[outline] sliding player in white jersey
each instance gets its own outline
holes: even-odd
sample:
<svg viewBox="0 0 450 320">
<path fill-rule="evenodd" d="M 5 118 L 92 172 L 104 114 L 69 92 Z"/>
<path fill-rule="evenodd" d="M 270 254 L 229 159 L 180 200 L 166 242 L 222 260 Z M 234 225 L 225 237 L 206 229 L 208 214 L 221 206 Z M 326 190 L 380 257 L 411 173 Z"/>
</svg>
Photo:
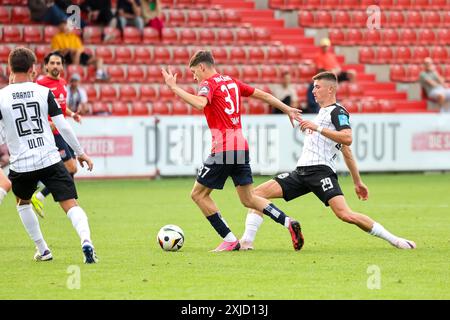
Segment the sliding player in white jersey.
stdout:
<svg viewBox="0 0 450 320">
<path fill-rule="evenodd" d="M 6 142 L 10 152 L 10 169 L 9 178 L 12 184 L 12 189 L 17 199 L 17 210 L 27 232 L 36 245 L 37 251 L 34 257 L 35 261 L 45 261 L 52 260 L 52 254 L 44 239 L 36 216 L 33 211 L 30 200 L 37 187 L 38 182 L 42 181 L 51 192 L 55 201 L 59 202 L 80 237 L 85 263 L 96 263 L 97 259 L 92 242 L 87 216 L 82 208 L 78 206 L 76 189 L 73 181 L 62 161 L 55 142 L 48 120 L 49 116 L 65 140 L 74 151 L 82 167 L 87 164 L 88 170 L 92 170 L 93 164 L 91 160 L 83 151 L 72 129 L 62 114 L 62 112 L 51 91 L 47 88 L 32 82 L 32 76 L 35 70 L 36 57 L 31 50 L 22 47 L 14 49 L 10 54 L 8 61 L 9 67 L 14 76 L 14 82 L 0 91 L 0 126 L 4 127 Z"/>
<path fill-rule="evenodd" d="M 352 133 L 347 110 L 336 102 L 337 79 L 335 74 L 331 72 L 322 72 L 313 77 L 314 83 L 313 93 L 317 102 L 321 108 L 319 113 L 313 121 L 305 120 L 300 121 L 300 127 L 306 134 L 302 154 L 297 164 L 297 168 L 293 172 L 280 174 L 272 180 L 262 184 L 254 190 L 256 195 L 267 199 L 284 198 L 287 202 L 312 191 L 325 205 L 330 207 L 336 216 L 343 221 L 357 226 L 364 231 L 388 241 L 392 245 L 400 249 L 416 249 L 416 244 L 412 241 L 395 236 L 388 231 L 381 225 L 365 215 L 355 212 L 348 206 L 338 183 L 335 166 L 335 160 L 340 149 L 343 154 L 345 162 L 351 173 L 355 186 L 355 190 L 359 198 L 365 201 L 368 197 L 368 190 L 361 179 L 350 148 L 352 141 Z M 241 239 L 241 250 L 252 249 L 257 230 L 262 222 L 262 213 L 250 210 L 247 216 L 245 232 Z"/>
</svg>

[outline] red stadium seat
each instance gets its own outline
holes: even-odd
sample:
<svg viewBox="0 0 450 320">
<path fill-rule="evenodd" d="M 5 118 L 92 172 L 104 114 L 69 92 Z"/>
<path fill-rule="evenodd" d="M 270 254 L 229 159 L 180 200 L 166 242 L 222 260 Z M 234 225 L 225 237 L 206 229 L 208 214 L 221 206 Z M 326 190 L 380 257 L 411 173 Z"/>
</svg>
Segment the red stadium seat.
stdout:
<svg viewBox="0 0 450 320">
<path fill-rule="evenodd" d="M 393 60 L 393 52 L 391 48 L 389 47 L 379 47 L 377 52 L 376 61 L 378 63 L 384 64 L 388 64 L 392 62 Z"/>
<path fill-rule="evenodd" d="M 135 49 L 134 54 L 134 62 L 138 64 L 146 64 L 150 63 L 151 59 L 151 53 L 149 49 L 145 47 L 141 46 L 137 46 Z"/>
<path fill-rule="evenodd" d="M 435 10 L 440 10 L 447 5 L 448 5 L 448 1 L 446 0 L 430 0 L 430 4 L 429 8 Z"/>
<path fill-rule="evenodd" d="M 110 108 L 108 103 L 102 102 L 94 102 L 92 105 L 91 110 L 92 108 L 92 113 L 95 115 L 107 115 L 111 113 Z"/>
<path fill-rule="evenodd" d="M 177 74 L 177 82 L 179 83 L 183 83 L 187 81 L 186 74 L 185 70 L 183 66 L 182 67 L 178 66 L 171 66 L 170 69 L 171 70 L 173 74 Z"/>
<path fill-rule="evenodd" d="M 157 65 L 149 65 L 147 68 L 147 81 L 150 82 L 162 82 L 162 80 L 161 67 Z"/>
<path fill-rule="evenodd" d="M 407 11 L 406 14 L 406 24 L 408 27 L 412 27 L 414 28 L 419 27 L 422 25 L 423 21 L 422 15 L 420 11 Z"/>
<path fill-rule="evenodd" d="M 135 62 L 133 58 L 133 53 L 130 47 L 120 46 L 115 48 L 115 63 L 122 64 L 132 64 Z"/>
<path fill-rule="evenodd" d="M 196 26 L 194 27 L 202 26 L 204 22 L 205 19 L 204 18 L 203 12 L 200 10 L 188 10 L 187 13 L 187 25 L 190 26 Z"/>
<path fill-rule="evenodd" d="M 330 12 L 329 11 L 325 11 L 321 10 L 316 12 L 314 21 L 314 27 L 319 28 L 327 28 L 332 25 L 333 25 L 333 18 Z"/>
<path fill-rule="evenodd" d="M 44 57 L 53 50 L 47 45 L 37 45 L 34 51 L 38 61 L 43 61 Z M 2 62 L 1 58 L 0 57 L 0 62 Z M 0 47 L 1 49 L 1 45 Z"/>
<path fill-rule="evenodd" d="M 147 104 L 144 102 L 138 101 L 134 101 L 136 102 L 132 102 L 131 107 L 131 115 L 140 116 L 145 116 L 149 114 L 149 110 Z"/>
<path fill-rule="evenodd" d="M 423 14 L 423 27 L 439 27 L 441 23 L 441 16 L 439 12 L 437 11 L 425 11 Z M 450 11 L 444 11 L 444 17 L 445 19 L 445 14 L 449 12 Z"/>
<path fill-rule="evenodd" d="M 123 101 L 135 101 L 137 98 L 137 91 L 135 87 L 131 85 L 121 85 L 119 88 L 119 92 L 120 100 Z"/>
<path fill-rule="evenodd" d="M 11 12 L 11 23 L 16 24 L 29 24 L 31 21 L 30 12 L 28 8 L 29 7 L 13 6 Z"/>
<path fill-rule="evenodd" d="M 85 81 L 86 79 L 86 74 L 85 69 L 83 66 L 79 65 L 72 65 L 74 64 L 67 66 L 67 79 L 70 79 L 71 75 L 76 74 L 80 75 L 81 79 L 81 81 Z"/>
<path fill-rule="evenodd" d="M 180 26 L 182 27 L 186 25 L 186 18 L 183 10 L 170 10 L 168 11 L 167 22 L 168 26 Z"/>
<path fill-rule="evenodd" d="M 307 8 L 311 9 L 315 9 L 320 8 L 322 4 L 322 0 L 304 0 L 304 4 L 303 5 Z"/>
<path fill-rule="evenodd" d="M 391 27 L 401 27 L 405 25 L 405 18 L 402 11 L 391 11 L 389 12 L 388 25 Z M 402 0 L 397 0 L 400 1 Z"/>
<path fill-rule="evenodd" d="M 176 30 L 175 29 L 165 28 L 164 28 L 162 32 L 162 37 L 163 43 L 170 44 L 178 44 L 178 34 Z"/>
<path fill-rule="evenodd" d="M 167 47 L 155 47 L 154 50 L 153 59 L 153 63 L 156 64 L 166 64 L 170 63 L 171 59 L 171 55 L 170 52 Z"/>
<path fill-rule="evenodd" d="M 189 45 L 190 44 L 191 45 L 196 44 L 197 40 L 197 34 L 195 30 L 193 29 L 182 29 L 179 34 L 179 39 L 181 43 Z"/>
<path fill-rule="evenodd" d="M 96 101 L 97 99 L 97 91 L 95 87 L 96 86 L 85 86 L 86 94 L 87 92 L 88 101 Z"/>
<path fill-rule="evenodd" d="M 227 9 L 223 11 L 223 14 L 225 25 L 232 27 L 234 27 L 238 26 L 241 22 L 241 17 L 240 12 L 232 9 Z"/>
<path fill-rule="evenodd" d="M 235 40 L 234 35 L 234 34 L 231 30 L 225 29 L 220 29 L 217 33 L 217 39 L 218 45 L 222 45 L 233 44 Z"/>
<path fill-rule="evenodd" d="M 228 58 L 228 53 L 226 49 L 227 48 L 219 47 L 214 47 L 212 50 L 213 55 L 216 63 L 220 64 L 228 62 L 229 56 Z"/>
<path fill-rule="evenodd" d="M 358 97 L 362 96 L 364 92 L 363 91 L 362 87 L 357 83 L 348 83 L 348 93 L 349 97 Z"/>
<path fill-rule="evenodd" d="M 389 101 L 389 100 L 382 99 L 378 101 L 380 112 L 386 113 L 390 113 L 395 112 L 395 108 L 394 104 Z"/>
<path fill-rule="evenodd" d="M 410 9 L 412 5 L 412 0 L 396 0 L 396 9 Z"/>
<path fill-rule="evenodd" d="M 334 17 L 334 25 L 338 27 L 349 27 L 351 24 L 351 17 L 349 12 L 347 11 L 336 11 Z"/>
<path fill-rule="evenodd" d="M 129 65 L 127 69 L 127 82 L 145 82 L 146 80 L 144 68 L 140 66 L 136 65 Z"/>
<path fill-rule="evenodd" d="M 115 87 L 110 85 L 103 85 L 101 86 L 100 87 L 100 94 L 99 96 L 100 100 L 105 101 L 116 101 L 117 99 L 117 91 Z"/>
<path fill-rule="evenodd" d="M 185 103 L 178 100 L 176 101 L 174 101 L 172 105 L 172 115 L 187 115 L 189 114 L 190 106 Z"/>
<path fill-rule="evenodd" d="M 422 71 L 422 67 L 420 65 L 416 65 L 412 64 L 412 65 L 407 66 L 408 72 L 407 77 L 408 75 L 408 81 L 412 82 L 416 82 L 419 80 L 419 76 Z"/>
<path fill-rule="evenodd" d="M 98 44 L 102 42 L 102 30 L 100 27 L 96 26 L 87 26 L 84 28 L 83 37 L 83 41 L 88 44 Z"/>
<path fill-rule="evenodd" d="M 413 0 L 413 7 L 414 7 L 420 10 L 427 9 L 429 9 L 430 1 L 428 0 Z"/>
<path fill-rule="evenodd" d="M 399 39 L 399 43 L 405 45 L 411 45 L 416 44 L 417 40 L 417 36 L 416 31 L 415 29 L 400 29 L 402 30 L 398 30 L 398 32 L 401 36 Z"/>
<path fill-rule="evenodd" d="M 127 103 L 120 101 L 116 101 L 112 103 L 112 115 L 117 116 L 125 116 L 129 115 L 129 109 Z"/>
<path fill-rule="evenodd" d="M 97 46 L 95 49 L 95 53 L 96 57 L 98 57 L 102 58 L 105 63 L 110 64 L 115 62 L 114 54 L 110 47 L 106 46 Z"/>
<path fill-rule="evenodd" d="M 397 47 L 394 52 L 395 60 L 398 63 L 409 63 L 411 60 L 412 55 L 411 52 L 410 47 L 400 46 L 402 47 Z"/>
<path fill-rule="evenodd" d="M 2 6 L 0 6 L 0 23 L 3 24 L 9 24 L 10 22 L 10 14 L 7 8 Z"/>
<path fill-rule="evenodd" d="M 222 73 L 223 75 L 227 75 L 233 78 L 239 79 L 241 76 L 240 71 L 236 66 L 230 65 L 226 65 L 226 66 L 222 68 Z"/>
<path fill-rule="evenodd" d="M 42 29 L 34 26 L 25 26 L 23 30 L 23 37 L 24 42 L 29 43 L 39 43 L 43 41 L 43 36 Z"/>
<path fill-rule="evenodd" d="M 348 29 L 346 39 L 346 44 L 349 45 L 355 45 L 364 43 L 362 33 L 360 29 Z"/>
<path fill-rule="evenodd" d="M 335 45 L 345 45 L 345 37 L 344 32 L 340 29 L 333 29 L 329 30 L 328 36 L 332 44 L 333 43 Z"/>
<path fill-rule="evenodd" d="M 434 61 L 435 62 L 445 63 L 449 57 L 447 49 L 445 46 L 435 46 L 430 49 L 430 55 L 431 57 Z"/>
<path fill-rule="evenodd" d="M 314 26 L 314 20 L 315 22 L 314 14 L 310 11 L 300 11 L 298 14 L 298 23 L 300 27 L 309 27 Z"/>
<path fill-rule="evenodd" d="M 265 54 L 264 50 L 260 47 L 250 47 L 248 50 L 248 63 L 257 64 L 261 64 L 265 62 Z"/>
<path fill-rule="evenodd" d="M 435 34 L 433 30 L 431 29 L 422 29 L 418 31 L 418 44 L 421 44 L 426 45 L 433 44 L 435 41 Z"/>
<path fill-rule="evenodd" d="M 340 0 L 322 0 L 322 7 L 328 10 L 330 10 L 338 8 L 340 5 Z"/>
<path fill-rule="evenodd" d="M 359 0 L 341 0 L 341 4 L 340 4 L 339 8 L 346 9 L 358 9 L 360 7 Z"/>
<path fill-rule="evenodd" d="M 261 44 L 266 44 L 271 41 L 271 34 L 268 29 L 264 28 L 255 28 L 254 31 L 254 39 L 256 43 Z"/>
<path fill-rule="evenodd" d="M 284 61 L 285 57 L 284 52 L 284 48 L 282 47 L 270 46 L 267 51 L 267 59 L 269 63 L 279 63 Z"/>
<path fill-rule="evenodd" d="M 269 83 L 277 82 L 280 76 L 278 70 L 276 66 L 270 65 L 262 65 L 261 68 L 260 73 L 261 71 L 261 78 L 260 82 L 264 82 Z"/>
<path fill-rule="evenodd" d="M 142 42 L 141 33 L 136 27 L 130 27 L 128 26 L 124 28 L 123 33 L 123 43 L 126 44 L 139 44 Z"/>
<path fill-rule="evenodd" d="M 246 45 L 250 45 L 254 42 L 254 38 L 253 34 L 252 29 L 248 28 L 242 28 L 244 29 L 239 29 L 236 33 L 236 39 L 238 44 Z"/>
<path fill-rule="evenodd" d="M 398 43 L 399 37 L 399 36 L 396 29 L 385 29 L 384 28 L 382 38 L 383 36 L 383 44 L 386 45 L 394 45 Z"/>
<path fill-rule="evenodd" d="M 450 42 L 450 30 L 446 28 L 442 28 L 437 30 L 437 34 L 436 41 L 439 45 L 448 45 Z"/>
<path fill-rule="evenodd" d="M 172 62 L 178 64 L 187 64 L 190 58 L 190 54 L 187 48 L 185 47 L 174 47 L 172 51 L 173 57 Z"/>
<path fill-rule="evenodd" d="M 430 52 L 428 48 L 426 47 L 414 47 L 413 53 L 412 60 L 414 63 L 422 63 L 425 58 L 430 56 Z"/>
<path fill-rule="evenodd" d="M 249 108 L 248 113 L 251 114 L 267 114 L 269 109 L 268 106 L 261 101 L 252 99 L 249 102 Z"/>
<path fill-rule="evenodd" d="M 356 11 L 352 11 L 352 21 L 350 26 L 353 27 L 359 27 L 359 28 L 368 26 L 367 25 L 367 21 L 368 17 L 365 11 L 360 10 Z M 353 1 L 355 0 L 351 0 L 349 1 Z M 342 0 L 345 1 L 347 0 Z"/>
<path fill-rule="evenodd" d="M 206 10 L 205 15 L 206 20 L 206 24 L 211 27 L 222 27 L 224 20 L 220 10 Z"/>
<path fill-rule="evenodd" d="M 168 103 L 159 101 L 158 102 L 154 102 L 152 106 L 152 114 L 155 115 L 169 115 L 170 113 L 169 107 Z"/>
<path fill-rule="evenodd" d="M 156 29 L 148 27 L 145 27 L 143 33 L 143 44 L 155 44 L 160 43 L 160 37 L 158 32 Z M 165 33 L 163 28 L 163 38 Z"/>
<path fill-rule="evenodd" d="M 373 48 L 367 47 L 361 47 L 359 50 L 359 62 L 362 63 L 366 64 L 370 64 L 375 62 L 375 52 Z"/>
<path fill-rule="evenodd" d="M 248 65 L 244 65 L 241 69 L 243 81 L 246 82 L 256 82 L 261 79 L 260 78 L 259 72 L 257 67 Z"/>
<path fill-rule="evenodd" d="M 302 57 L 300 50 L 297 47 L 293 46 L 287 46 L 284 48 L 285 54 L 285 58 L 286 62 L 291 63 L 298 63 L 301 61 Z"/>
<path fill-rule="evenodd" d="M 316 70 L 314 66 L 312 65 L 301 65 L 299 68 L 299 78 L 305 81 L 312 81 L 311 78 L 316 74 Z"/>
<path fill-rule="evenodd" d="M 444 27 L 450 27 L 450 11 L 448 10 L 443 12 L 442 23 Z"/>
<path fill-rule="evenodd" d="M 214 30 L 210 29 L 201 29 L 198 34 L 199 43 L 204 44 L 214 44 L 216 40 L 216 35 Z"/>
<path fill-rule="evenodd" d="M 365 36 L 364 43 L 368 45 L 379 45 L 381 42 L 381 31 L 377 29 L 370 29 L 365 32 Z"/>
<path fill-rule="evenodd" d="M 157 99 L 158 95 L 156 90 L 154 87 L 146 85 L 142 85 L 140 88 L 140 100 L 143 101 L 154 101 Z"/>
<path fill-rule="evenodd" d="M 230 49 L 230 61 L 234 63 L 246 63 L 248 58 L 247 57 L 246 51 L 243 48 L 239 47 L 235 47 Z"/>
<path fill-rule="evenodd" d="M 3 42 L 9 43 L 13 43 L 22 42 L 22 33 L 21 28 L 18 27 L 14 25 L 7 25 L 3 26 Z"/>
<path fill-rule="evenodd" d="M 371 99 L 365 99 L 361 101 L 361 112 L 366 113 L 375 113 L 380 112 L 379 104 L 377 100 Z"/>
</svg>

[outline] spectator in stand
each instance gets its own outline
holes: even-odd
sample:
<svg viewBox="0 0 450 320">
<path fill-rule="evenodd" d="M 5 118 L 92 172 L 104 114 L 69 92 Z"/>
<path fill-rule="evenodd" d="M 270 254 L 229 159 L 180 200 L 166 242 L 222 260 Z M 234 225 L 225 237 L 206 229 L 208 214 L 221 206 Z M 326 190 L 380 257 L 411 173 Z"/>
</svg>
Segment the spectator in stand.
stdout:
<svg viewBox="0 0 450 320">
<path fill-rule="evenodd" d="M 425 92 L 427 98 L 431 99 L 437 103 L 439 107 L 441 112 L 450 112 L 450 88 L 446 87 L 445 81 L 438 73 L 432 59 L 428 57 L 424 59 L 424 71 L 420 73 L 419 80 L 420 84 L 422 88 Z"/>
<path fill-rule="evenodd" d="M 120 28 L 122 29 L 128 25 L 133 25 L 139 29 L 142 33 L 144 26 L 144 21 L 142 17 L 142 11 L 141 4 L 140 0 L 118 0 L 117 7 L 117 12 L 120 24 Z"/>
<path fill-rule="evenodd" d="M 320 40 L 321 52 L 316 56 L 314 61 L 316 69 L 319 70 L 321 69 L 326 71 L 330 71 L 336 74 L 338 82 L 346 81 L 353 82 L 356 80 L 356 72 L 353 70 L 343 71 L 340 65 L 334 52 L 330 51 L 331 43 L 328 38 L 324 38 Z"/>
<path fill-rule="evenodd" d="M 157 30 L 161 41 L 162 39 L 163 20 L 161 16 L 161 4 L 160 0 L 141 0 L 142 4 L 142 14 L 144 21 L 145 26 L 153 28 Z"/>
<path fill-rule="evenodd" d="M 84 0 L 80 7 L 82 11 L 88 15 L 88 20 L 93 24 L 105 26 L 115 28 L 117 27 L 117 19 L 114 15 L 112 11 L 112 7 L 111 0 Z"/>
<path fill-rule="evenodd" d="M 30 11 L 31 15 L 31 19 L 36 22 L 44 22 L 53 25 L 58 25 L 62 22 L 67 20 L 68 16 L 63 9 L 56 5 L 53 0 L 28 0 L 28 7 Z"/>
<path fill-rule="evenodd" d="M 90 54 L 86 53 L 82 42 L 79 36 L 69 29 L 66 21 L 59 24 L 59 33 L 53 36 L 51 43 L 51 48 L 54 50 L 59 52 L 63 55 L 67 65 L 73 64 L 76 65 L 96 65 L 96 80 L 107 80 L 108 78 L 107 74 L 103 69 L 103 58 L 97 58 Z"/>
<path fill-rule="evenodd" d="M 79 74 L 75 73 L 70 78 L 70 82 L 67 88 L 67 105 L 70 110 L 75 113 L 82 115 L 89 114 L 89 109 L 87 105 L 88 99 L 87 94 L 85 89 L 80 86 L 80 82 L 81 78 Z"/>
<path fill-rule="evenodd" d="M 282 73 L 283 79 L 283 83 L 279 86 L 275 87 L 274 92 L 273 90 L 273 95 L 285 104 L 293 108 L 298 108 L 298 98 L 295 89 L 292 85 L 291 80 L 291 76 L 288 70 Z M 275 108 L 272 108 L 272 113 L 277 114 L 284 113 Z"/>
</svg>

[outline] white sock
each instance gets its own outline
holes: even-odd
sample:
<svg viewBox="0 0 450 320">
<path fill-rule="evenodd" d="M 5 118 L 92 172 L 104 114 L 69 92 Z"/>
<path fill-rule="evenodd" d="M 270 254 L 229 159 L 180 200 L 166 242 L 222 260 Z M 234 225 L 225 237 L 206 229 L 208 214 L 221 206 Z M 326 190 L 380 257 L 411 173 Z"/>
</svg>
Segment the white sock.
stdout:
<svg viewBox="0 0 450 320">
<path fill-rule="evenodd" d="M 369 233 L 374 236 L 381 238 L 391 243 L 391 244 L 395 244 L 398 238 L 398 237 L 392 234 L 388 231 L 381 225 L 379 223 L 375 222 L 372 229 Z"/>
<path fill-rule="evenodd" d="M 43 254 L 48 247 L 45 241 L 41 232 L 39 223 L 37 218 L 30 204 L 24 205 L 17 206 L 17 210 L 24 226 L 31 239 L 34 241 L 40 253 Z"/>
<path fill-rule="evenodd" d="M 7 194 L 6 190 L 4 190 L 4 189 L 0 187 L 0 203 L 1 205 L 2 201 Z"/>
<path fill-rule="evenodd" d="M 36 198 L 41 201 L 43 202 L 45 199 L 45 197 L 40 191 L 36 194 Z"/>
<path fill-rule="evenodd" d="M 229 232 L 223 240 L 227 242 L 234 242 L 238 240 L 236 236 L 231 232 Z"/>
<path fill-rule="evenodd" d="M 252 242 L 255 240 L 256 234 L 259 228 L 263 221 L 263 217 L 253 212 L 255 211 L 249 209 L 249 213 L 247 214 L 244 233 L 241 239 L 244 241 Z"/>
<path fill-rule="evenodd" d="M 291 221 L 290 217 L 286 216 L 285 222 L 284 225 L 286 228 L 290 228 L 289 227 Z"/>
<path fill-rule="evenodd" d="M 81 241 L 81 244 L 86 241 L 92 243 L 91 239 L 89 226 L 88 221 L 88 219 L 84 211 L 81 207 L 77 206 L 75 206 L 70 209 L 67 213 L 67 217 L 71 220 L 72 224 L 79 236 Z"/>
</svg>

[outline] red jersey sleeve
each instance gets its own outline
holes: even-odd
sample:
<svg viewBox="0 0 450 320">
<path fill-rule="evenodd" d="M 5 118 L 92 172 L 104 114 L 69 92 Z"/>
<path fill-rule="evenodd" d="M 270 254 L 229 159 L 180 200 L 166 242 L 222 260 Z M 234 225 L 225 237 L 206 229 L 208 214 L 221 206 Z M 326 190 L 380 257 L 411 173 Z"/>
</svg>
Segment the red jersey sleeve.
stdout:
<svg viewBox="0 0 450 320">
<path fill-rule="evenodd" d="M 211 84 L 207 81 L 203 81 L 200 85 L 197 94 L 199 96 L 203 96 L 207 98 L 209 104 L 210 102 L 211 104 L 213 93 L 213 92 Z"/>
<path fill-rule="evenodd" d="M 239 90 L 241 94 L 241 96 L 248 97 L 252 95 L 254 93 L 255 89 L 255 88 L 251 86 L 236 79 L 233 80 L 238 84 Z"/>
</svg>

